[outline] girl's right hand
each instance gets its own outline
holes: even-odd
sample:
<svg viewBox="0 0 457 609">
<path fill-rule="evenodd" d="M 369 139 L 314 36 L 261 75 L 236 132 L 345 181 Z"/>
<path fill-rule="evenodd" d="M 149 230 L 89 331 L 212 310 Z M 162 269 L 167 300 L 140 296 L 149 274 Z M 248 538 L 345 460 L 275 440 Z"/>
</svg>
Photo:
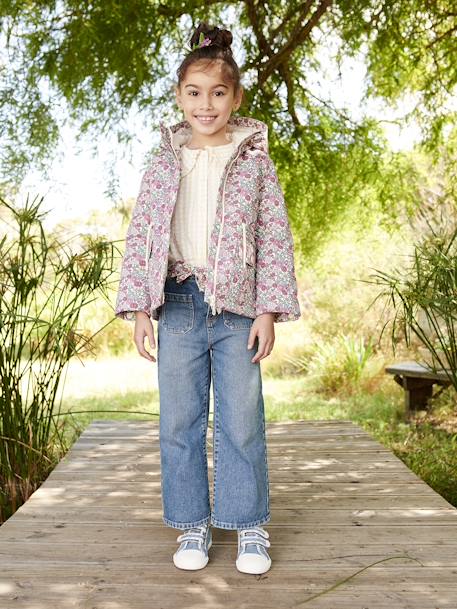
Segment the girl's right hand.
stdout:
<svg viewBox="0 0 457 609">
<path fill-rule="evenodd" d="M 155 350 L 156 346 L 154 335 L 154 329 L 150 318 L 144 311 L 137 311 L 136 314 L 134 336 L 134 341 L 139 354 L 150 361 L 156 362 L 156 358 L 153 356 L 145 349 L 144 340 L 147 335 L 150 347 Z"/>
</svg>

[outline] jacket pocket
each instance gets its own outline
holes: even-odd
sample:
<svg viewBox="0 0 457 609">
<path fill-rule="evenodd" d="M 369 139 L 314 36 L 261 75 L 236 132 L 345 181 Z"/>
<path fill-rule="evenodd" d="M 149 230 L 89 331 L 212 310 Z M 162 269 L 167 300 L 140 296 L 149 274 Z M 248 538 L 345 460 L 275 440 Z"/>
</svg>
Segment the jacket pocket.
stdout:
<svg viewBox="0 0 457 609">
<path fill-rule="evenodd" d="M 242 222 L 242 263 L 244 269 L 248 265 L 255 267 L 256 263 L 256 247 L 254 238 L 250 230 L 247 230 L 246 222 Z"/>
</svg>

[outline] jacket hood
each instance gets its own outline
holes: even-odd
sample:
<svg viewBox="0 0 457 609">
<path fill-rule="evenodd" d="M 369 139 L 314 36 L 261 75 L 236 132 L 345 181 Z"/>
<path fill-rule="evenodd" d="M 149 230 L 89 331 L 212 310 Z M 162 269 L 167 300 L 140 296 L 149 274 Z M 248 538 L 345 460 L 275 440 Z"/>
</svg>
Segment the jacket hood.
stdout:
<svg viewBox="0 0 457 609">
<path fill-rule="evenodd" d="M 264 152 L 268 153 L 268 126 L 265 122 L 251 117 L 235 116 L 230 116 L 227 122 L 227 131 L 232 133 L 232 141 L 236 144 L 237 148 L 243 143 L 248 140 L 250 146 L 258 149 Z M 186 120 L 166 126 L 162 121 L 160 124 L 161 138 L 161 146 L 168 146 L 172 145 L 175 150 L 181 147 L 190 140 L 192 133 L 192 129 L 190 123 Z"/>
</svg>

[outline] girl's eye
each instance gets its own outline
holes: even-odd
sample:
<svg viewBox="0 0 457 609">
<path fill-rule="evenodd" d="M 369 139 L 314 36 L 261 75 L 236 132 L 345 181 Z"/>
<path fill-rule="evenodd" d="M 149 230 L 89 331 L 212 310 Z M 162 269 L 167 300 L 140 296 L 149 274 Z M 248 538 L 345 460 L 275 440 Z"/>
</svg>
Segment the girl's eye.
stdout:
<svg viewBox="0 0 457 609">
<path fill-rule="evenodd" d="M 194 96 L 194 94 L 198 95 L 198 92 L 196 91 L 193 91 L 189 92 L 189 95 Z M 214 92 L 217 94 L 221 94 L 216 96 L 219 96 L 224 95 L 224 92 L 219 90 L 219 91 Z"/>
</svg>

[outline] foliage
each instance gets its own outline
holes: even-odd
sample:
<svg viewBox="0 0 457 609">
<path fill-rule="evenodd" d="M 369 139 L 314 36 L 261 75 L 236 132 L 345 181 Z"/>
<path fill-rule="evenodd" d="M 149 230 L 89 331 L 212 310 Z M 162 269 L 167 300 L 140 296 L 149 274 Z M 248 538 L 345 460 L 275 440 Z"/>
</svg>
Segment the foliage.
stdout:
<svg viewBox="0 0 457 609">
<path fill-rule="evenodd" d="M 421 411 L 410 417 L 408 421 L 404 421 L 404 402 L 403 389 L 395 385 L 391 379 L 384 378 L 384 389 L 379 388 L 375 395 L 370 395 L 361 393 L 348 400 L 348 414 L 351 420 L 362 425 L 365 430 L 390 449 L 417 475 L 453 505 L 457 507 L 457 423 L 455 416 L 457 402 L 454 390 L 450 387 L 437 398 L 433 398 L 434 405 L 430 412 Z M 388 388 L 396 393 L 396 399 L 388 400 Z"/>
<path fill-rule="evenodd" d="M 457 13 L 454 2 L 447 0 L 400 0 L 384 2 L 377 0 L 342 0 L 337 3 L 338 8 L 334 17 L 336 27 L 343 21 L 342 34 L 345 43 L 341 52 L 355 51 L 365 44 L 367 51 L 367 69 L 370 76 L 369 91 L 382 96 L 391 102 L 395 102 L 407 94 L 414 95 L 416 102 L 412 112 L 430 138 L 438 142 L 446 123 L 452 124 L 456 114 L 448 109 L 449 96 L 454 92 L 457 82 L 456 49 Z"/>
<path fill-rule="evenodd" d="M 423 364 L 435 372 L 439 368 L 446 370 L 453 387 L 457 390 L 457 223 L 455 217 L 451 217 L 447 225 L 443 222 L 435 226 L 428 220 L 429 232 L 423 235 L 415 245 L 410 269 L 396 269 L 392 272 L 386 272 L 376 269 L 376 273 L 372 274 L 373 280 L 368 282 L 385 287 L 375 299 L 382 298 L 392 305 L 393 317 L 391 321 L 391 339 L 394 352 L 400 336 L 404 337 L 406 344 L 410 345 L 412 336 L 417 337 L 425 349 Z"/>
<path fill-rule="evenodd" d="M 60 129 L 69 120 L 79 125 L 79 132 L 97 142 L 101 134 L 115 134 L 120 145 L 125 147 L 134 137 L 125 122 L 134 113 L 143 118 L 148 130 L 156 129 L 160 120 L 178 119 L 173 93 L 174 73 L 195 25 L 202 19 L 227 27 L 235 33 L 235 51 L 244 74 L 245 100 L 239 111 L 268 122 L 271 150 L 286 189 L 291 221 L 303 256 L 309 256 L 351 215 L 368 224 L 374 212 L 382 210 L 386 226 L 397 222 L 399 211 L 409 213 L 417 200 L 418 175 L 407 156 L 390 153 L 376 122 L 365 116 L 356 117 L 352 109 L 343 107 L 324 87 L 328 63 L 336 72 L 345 57 L 360 57 L 367 67 L 367 96 L 380 96 L 393 105 L 408 93 L 418 99 L 413 112 L 428 137 L 432 150 L 445 146 L 455 116 L 448 105 L 455 86 L 456 68 L 452 53 L 456 15 L 451 0 L 382 2 L 375 0 L 321 0 L 259 3 L 249 2 L 175 2 L 99 0 L 88 3 L 75 0 L 28 2 L 5 0 L 0 4 L 0 25 L 5 44 L 0 91 L 0 136 L 3 142 L 0 183 L 18 184 L 29 167 L 41 163 L 43 172 L 57 147 Z"/>
<path fill-rule="evenodd" d="M 313 386 L 317 390 L 332 394 L 343 391 L 349 394 L 359 391 L 364 381 L 371 374 L 379 372 L 379 370 L 371 371 L 370 364 L 374 363 L 375 350 L 371 337 L 355 336 L 339 333 L 334 339 L 324 343 L 317 344 L 314 353 L 309 362 L 303 362 L 306 367 L 306 373 L 313 381 Z"/>
<path fill-rule="evenodd" d="M 71 236 L 76 237 L 77 233 L 90 234 L 100 239 L 112 240 L 116 245 L 118 254 L 115 262 L 116 270 L 116 280 L 113 275 L 113 288 L 117 287 L 117 282 L 119 278 L 121 257 L 125 248 L 125 235 L 135 202 L 133 197 L 121 201 L 118 206 L 107 209 L 97 208 L 74 217 L 68 217 L 61 220 L 53 226 L 53 234 L 58 238 L 64 240 Z M 132 339 L 133 335 L 133 324 L 121 323 L 108 323 L 113 317 L 113 313 L 117 290 L 113 289 L 110 302 L 100 299 L 95 299 L 84 307 L 81 313 L 80 322 L 87 332 L 92 333 L 91 344 L 91 350 L 87 355 L 81 354 L 81 360 L 86 360 L 101 357 L 121 355 L 131 352 L 135 347 Z M 105 329 L 99 331 L 100 327 Z"/>
<path fill-rule="evenodd" d="M 100 295 L 106 298 L 110 278 L 114 271 L 114 247 L 112 243 L 80 235 L 79 251 L 73 251 L 68 241 L 60 241 L 46 234 L 42 222 L 44 213 L 40 211 L 41 200 L 28 201 L 21 210 L 0 199 L 0 206 L 4 229 L 0 242 L 0 486 L 0 521 L 5 519 L 5 515 L 26 500 L 56 463 L 65 447 L 63 441 L 63 427 L 57 422 L 61 411 L 56 407 L 56 396 L 65 366 L 72 357 L 81 355 L 90 349 L 92 337 L 77 328 L 82 309 Z"/>
</svg>

